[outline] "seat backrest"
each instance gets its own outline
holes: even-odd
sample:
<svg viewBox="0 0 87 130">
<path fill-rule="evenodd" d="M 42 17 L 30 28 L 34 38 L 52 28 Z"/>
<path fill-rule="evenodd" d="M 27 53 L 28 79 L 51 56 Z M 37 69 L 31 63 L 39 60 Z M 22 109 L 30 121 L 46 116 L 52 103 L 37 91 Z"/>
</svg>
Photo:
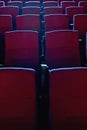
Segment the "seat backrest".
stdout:
<svg viewBox="0 0 87 130">
<path fill-rule="evenodd" d="M 14 6 L 6 6 L 4 7 L 0 7 L 0 14 L 8 14 L 12 15 L 13 19 L 14 18 L 19 14 L 19 10 L 18 7 Z"/>
<path fill-rule="evenodd" d="M 30 129 L 35 130 L 36 126 L 36 92 L 35 75 L 35 71 L 34 69 L 14 68 L 7 68 L 3 67 L 5 68 L 0 68 L 0 103 L 0 129 L 11 129 L 23 129 L 21 130 Z"/>
<path fill-rule="evenodd" d="M 86 60 L 87 58 L 87 31 L 86 33 Z"/>
<path fill-rule="evenodd" d="M 12 16 L 10 15 L 0 15 L 0 35 L 2 35 L 7 31 L 11 31 L 12 29 Z"/>
<path fill-rule="evenodd" d="M 16 20 L 15 22 L 16 17 L 19 13 L 19 8 L 16 6 L 4 6 L 6 7 L 2 6 L 4 7 L 0 7 L 0 15 L 1 15 L 5 14 L 6 16 L 6 14 L 11 15 L 12 15 L 12 20 L 13 26 L 15 29 L 16 24 L 15 26 L 16 22 L 15 24 Z"/>
<path fill-rule="evenodd" d="M 50 6 L 52 7 L 45 7 L 44 10 L 45 15 L 52 14 L 62 14 L 62 8 L 54 6 Z"/>
<path fill-rule="evenodd" d="M 18 6 L 20 8 L 24 7 L 23 6 L 23 2 L 21 1 L 11 1 L 7 2 L 7 5 L 10 6 Z"/>
<path fill-rule="evenodd" d="M 19 1 L 25 3 L 26 0 L 8 0 L 11 1 L 17 1 L 15 2 Z"/>
<path fill-rule="evenodd" d="M 59 6 L 60 6 L 62 1 L 67 1 L 65 0 L 59 0 Z M 69 1 L 74 1 L 72 0 L 66 0 Z"/>
<path fill-rule="evenodd" d="M 74 1 L 61 1 L 61 4 L 62 10 L 65 14 L 65 8 L 69 6 L 76 6 L 76 2 Z"/>
<path fill-rule="evenodd" d="M 73 0 L 75 1 L 77 6 L 79 5 L 77 4 L 81 1 L 85 1 L 83 0 Z"/>
<path fill-rule="evenodd" d="M 26 3 L 25 1 L 25 6 L 36 6 L 40 7 L 40 1 L 27 1 Z"/>
<path fill-rule="evenodd" d="M 87 1 L 79 1 L 78 4 L 78 6 L 83 6 L 83 7 L 85 11 L 86 14 L 87 12 Z"/>
<path fill-rule="evenodd" d="M 54 6 L 58 7 L 58 2 L 56 1 L 47 1 L 43 2 L 44 7 L 47 7 Z"/>
<path fill-rule="evenodd" d="M 4 59 L 5 47 L 5 32 L 8 31 L 12 31 L 13 30 L 12 17 L 11 15 L 0 15 L 0 64 L 3 64 L 4 63 Z"/>
<path fill-rule="evenodd" d="M 16 18 L 16 28 L 19 30 L 34 30 L 39 31 L 40 29 L 40 16 L 36 14 L 26 14 L 22 15 L 18 15 Z"/>
<path fill-rule="evenodd" d="M 77 66 L 80 66 L 80 53 L 79 49 L 78 36 L 78 31 L 66 30 L 55 30 L 57 31 L 52 31 L 46 32 L 46 61 L 47 65 L 51 68 L 62 67 Z"/>
<path fill-rule="evenodd" d="M 53 1 L 57 1 L 55 0 L 43 0 L 43 2 Z"/>
<path fill-rule="evenodd" d="M 76 14 L 84 14 L 84 8 L 83 7 L 73 6 L 69 6 L 71 7 L 66 7 L 65 9 L 65 13 L 69 15 L 69 22 L 72 23 L 73 21 L 73 16 Z"/>
<path fill-rule="evenodd" d="M 66 14 L 48 14 L 50 15 L 45 15 L 45 27 L 46 31 L 54 30 L 63 29 L 68 29 L 69 23 L 68 15 Z"/>
<path fill-rule="evenodd" d="M 5 6 L 5 2 L 4 1 L 0 1 L 0 6 Z"/>
<path fill-rule="evenodd" d="M 73 23 L 74 23 L 73 29 L 78 30 L 80 37 L 82 37 L 86 34 L 87 30 L 87 14 L 76 14 L 78 15 L 74 15 L 73 19 Z"/>
<path fill-rule="evenodd" d="M 35 6 L 37 7 L 33 6 L 26 6 L 28 7 L 23 7 L 22 10 L 22 14 L 36 14 L 40 15 L 40 7 Z"/>
<path fill-rule="evenodd" d="M 50 105 L 50 120 L 51 130 L 78 130 L 76 129 L 84 130 L 82 129 L 86 130 L 87 128 L 87 93 L 86 94 L 87 90 L 86 84 L 87 80 L 87 67 L 82 68 L 76 67 L 78 68 L 73 67 L 75 68 L 63 68 L 50 70 Z"/>
<path fill-rule="evenodd" d="M 38 45 L 39 47 L 38 42 L 39 44 L 38 36 L 38 32 L 29 30 L 18 30 L 14 31 L 10 31 L 5 33 L 5 38 L 6 42 L 5 40 L 6 43 L 5 48 L 6 46 L 5 59 L 5 65 L 8 66 L 17 66 L 28 67 L 32 67 L 36 68 L 38 66 L 39 62 L 39 49 Z"/>
<path fill-rule="evenodd" d="M 4 0 L 5 4 L 6 3 L 10 0 Z"/>
</svg>

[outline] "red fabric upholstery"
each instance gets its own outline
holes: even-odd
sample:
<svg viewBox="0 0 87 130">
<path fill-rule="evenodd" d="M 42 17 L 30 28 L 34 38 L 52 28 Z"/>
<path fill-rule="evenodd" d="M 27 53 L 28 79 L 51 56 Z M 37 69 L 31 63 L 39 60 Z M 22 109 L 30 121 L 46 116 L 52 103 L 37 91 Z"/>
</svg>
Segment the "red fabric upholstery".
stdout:
<svg viewBox="0 0 87 130">
<path fill-rule="evenodd" d="M 77 6 L 80 1 L 85 1 L 83 0 L 74 0 L 76 3 Z"/>
<path fill-rule="evenodd" d="M 78 130 L 76 129 L 82 130 L 86 130 L 87 128 L 87 84 L 86 86 L 87 78 L 87 68 L 77 68 L 79 69 L 71 68 L 66 68 L 64 69 L 59 69 L 51 70 L 50 73 L 50 115 L 51 113 L 50 118 L 51 129 L 54 130 Z"/>
<path fill-rule="evenodd" d="M 77 14 L 79 15 L 74 15 L 73 21 L 74 19 L 73 23 L 74 21 L 74 29 L 77 30 L 78 30 L 80 36 L 84 36 L 86 34 L 87 30 L 87 14 Z"/>
<path fill-rule="evenodd" d="M 51 14 L 49 15 L 45 15 L 45 27 L 46 31 L 56 30 L 61 29 L 68 29 L 69 22 L 68 15 L 66 14 Z"/>
<path fill-rule="evenodd" d="M 22 15 L 18 15 L 16 18 L 16 26 L 18 30 L 34 30 L 39 31 L 40 29 L 40 16 L 35 14 L 26 14 Z"/>
<path fill-rule="evenodd" d="M 51 31 L 46 33 L 46 61 L 47 65 L 51 68 L 61 67 L 70 66 L 79 66 L 80 64 L 80 57 L 79 48 L 78 37 L 78 33 L 77 31 L 67 30 L 58 30 L 54 31 Z"/>
<path fill-rule="evenodd" d="M 5 2 L 11 1 L 9 0 L 2 0 Z"/>
<path fill-rule="evenodd" d="M 76 6 L 76 2 L 74 1 L 61 1 L 61 5 L 63 12 L 65 12 L 65 8 L 69 6 Z"/>
<path fill-rule="evenodd" d="M 12 16 L 10 15 L 0 15 L 0 35 L 5 33 L 7 31 L 11 31 L 12 29 Z"/>
<path fill-rule="evenodd" d="M 72 23 L 73 21 L 73 16 L 77 14 L 84 14 L 84 8 L 83 7 L 73 6 L 69 6 L 71 7 L 66 7 L 65 12 L 65 13 L 69 15 L 69 22 Z"/>
<path fill-rule="evenodd" d="M 46 15 L 49 14 L 62 14 L 62 8 L 56 7 L 57 6 L 53 7 L 52 6 L 50 7 L 46 7 L 44 8 L 44 12 Z"/>
<path fill-rule="evenodd" d="M 44 7 L 47 7 L 54 6 L 58 7 L 58 2 L 56 1 L 47 1 L 43 2 Z"/>
<path fill-rule="evenodd" d="M 25 6 L 36 6 L 40 7 L 40 1 L 27 1 L 26 3 L 25 1 Z"/>
<path fill-rule="evenodd" d="M 7 2 L 7 5 L 10 6 L 17 6 L 21 8 L 22 8 L 23 4 L 23 2 L 21 1 L 11 1 Z"/>
<path fill-rule="evenodd" d="M 4 1 L 0 1 L 0 6 L 5 6 L 5 2 Z"/>
<path fill-rule="evenodd" d="M 87 1 L 79 1 L 78 4 L 78 6 L 83 6 L 83 7 L 85 11 L 86 14 L 87 12 Z"/>
<path fill-rule="evenodd" d="M 10 66 L 16 66 L 31 67 L 36 67 L 38 65 L 39 61 L 39 55 L 38 57 L 39 53 L 38 40 L 38 33 L 39 32 L 26 30 L 22 31 L 24 30 L 20 31 L 22 30 L 18 31 L 6 32 L 5 37 L 6 41 L 6 45 L 5 60 L 5 65 Z"/>
<path fill-rule="evenodd" d="M 29 130 L 27 129 L 35 130 L 36 126 L 36 95 L 35 75 L 35 71 L 32 69 L 13 68 L 12 68 L 1 68 L 0 71 L 0 129 L 6 130 L 4 129 L 13 130 L 11 129 L 16 130 L 26 130 L 24 129 Z"/>
<path fill-rule="evenodd" d="M 39 14 L 40 16 L 40 7 L 37 7 L 32 6 L 28 7 L 23 7 L 22 10 L 22 14 Z"/>
<path fill-rule="evenodd" d="M 60 6 L 62 1 L 67 1 L 65 0 L 59 0 L 59 4 Z M 71 0 L 66 0 L 69 1 L 73 1 Z"/>
<path fill-rule="evenodd" d="M 6 6 L 4 7 L 0 7 L 0 14 L 8 14 L 12 15 L 13 19 L 14 18 L 18 15 L 19 12 L 18 7 Z"/>
</svg>

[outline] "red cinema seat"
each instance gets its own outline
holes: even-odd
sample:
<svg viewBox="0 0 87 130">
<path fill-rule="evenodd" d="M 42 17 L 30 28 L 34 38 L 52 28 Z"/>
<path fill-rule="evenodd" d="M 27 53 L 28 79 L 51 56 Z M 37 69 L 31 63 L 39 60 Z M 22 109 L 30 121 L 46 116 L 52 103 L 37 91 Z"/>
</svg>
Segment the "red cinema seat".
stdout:
<svg viewBox="0 0 87 130">
<path fill-rule="evenodd" d="M 54 69 L 50 70 L 50 105 L 50 124 L 51 130 L 86 130 L 87 128 L 87 92 L 87 88 L 86 84 L 87 80 L 87 68 L 83 67 L 85 68 L 76 67 L 78 68 L 73 67 L 75 68 L 66 68 Z"/>
<path fill-rule="evenodd" d="M 52 31 L 46 32 L 46 62 L 49 67 L 49 68 L 64 67 L 76 66 L 80 66 L 80 53 L 78 39 L 78 33 L 77 31 L 67 30 L 56 30 Z"/>
<path fill-rule="evenodd" d="M 47 1 L 45 2 L 50 1 L 58 1 L 56 0 L 43 0 L 43 2 Z"/>
<path fill-rule="evenodd" d="M 23 2 L 21 1 L 11 1 L 7 2 L 7 5 L 10 6 L 19 6 L 17 7 L 22 8 L 23 4 Z"/>
<path fill-rule="evenodd" d="M 61 5 L 61 2 L 64 1 L 75 1 L 73 0 L 57 0 L 59 1 L 59 5 Z"/>
<path fill-rule="evenodd" d="M 4 68 L 0 68 L 0 129 L 3 130 L 7 129 L 10 130 L 29 130 L 27 129 L 35 130 L 36 128 L 36 92 L 35 75 L 35 70 L 33 69 L 27 68 L 29 69 L 19 68 L 15 68 L 7 67 L 9 68 L 2 67 Z"/>
<path fill-rule="evenodd" d="M 11 1 L 22 1 L 24 4 L 26 0 L 8 0 Z"/>
<path fill-rule="evenodd" d="M 77 6 L 80 1 L 85 1 L 83 0 L 74 0 L 76 3 Z"/>
<path fill-rule="evenodd" d="M 27 1 L 26 3 L 25 1 L 25 6 L 35 6 L 40 7 L 40 1 Z"/>
<path fill-rule="evenodd" d="M 5 44 L 5 32 L 7 31 L 11 31 L 13 29 L 12 22 L 12 16 L 10 15 L 0 15 L 0 64 L 3 64 L 4 60 Z"/>
<path fill-rule="evenodd" d="M 58 7 L 58 2 L 56 1 L 44 1 L 43 3 L 44 7 L 47 7 L 54 6 Z"/>
<path fill-rule="evenodd" d="M 69 15 L 69 23 L 73 23 L 73 16 L 77 14 L 84 14 L 84 9 L 81 5 L 81 7 L 75 6 L 69 6 L 71 7 L 66 7 L 65 12 L 65 13 Z"/>
<path fill-rule="evenodd" d="M 79 1 L 78 4 L 78 6 L 83 6 L 83 7 L 85 11 L 86 14 L 87 12 L 87 1 Z"/>
<path fill-rule="evenodd" d="M 84 65 L 85 64 L 86 56 L 86 38 L 85 38 L 87 30 L 87 14 L 76 14 L 78 15 L 74 15 L 73 20 L 74 25 L 73 23 L 73 29 L 76 30 L 78 30 L 79 34 L 80 48 L 82 57 L 82 61 Z"/>
<path fill-rule="evenodd" d="M 38 40 L 39 42 L 38 37 L 38 33 L 37 31 L 25 30 L 17 30 L 15 31 L 10 31 L 5 33 L 5 41 L 6 39 L 5 43 L 6 41 L 5 50 L 6 50 L 5 55 L 5 61 L 4 61 L 6 66 L 11 66 L 32 67 L 36 68 L 38 66 L 39 62 L 39 53 Z"/>
<path fill-rule="evenodd" d="M 74 30 L 78 30 L 79 34 L 79 37 L 82 38 L 84 37 L 87 31 L 87 14 L 76 14 L 78 15 L 74 15 L 73 20 L 74 25 L 73 28 Z"/>
<path fill-rule="evenodd" d="M 0 15 L 0 35 L 5 35 L 3 34 L 7 31 L 11 31 L 12 29 L 12 16 L 10 15 Z"/>
<path fill-rule="evenodd" d="M 44 10 L 45 15 L 52 14 L 62 14 L 62 8 L 54 6 L 49 6 L 51 7 L 45 7 Z"/>
<path fill-rule="evenodd" d="M 76 6 L 76 2 L 74 1 L 61 1 L 61 5 L 63 13 L 65 13 L 65 8 L 69 6 Z"/>
<path fill-rule="evenodd" d="M 4 7 L 0 7 L 0 15 L 1 15 L 5 14 L 6 16 L 6 14 L 11 15 L 12 15 L 13 27 L 15 28 L 16 27 L 15 23 L 16 25 L 15 21 L 16 22 L 15 20 L 17 15 L 19 14 L 19 8 L 16 6 L 6 6 Z"/>
<path fill-rule="evenodd" d="M 11 0 L 2 0 L 6 3 Z"/>
<path fill-rule="evenodd" d="M 39 31 L 40 29 L 40 16 L 37 14 L 26 14 L 22 15 L 18 15 L 16 18 L 16 26 L 17 30 L 34 30 Z"/>
<path fill-rule="evenodd" d="M 15 18 L 18 14 L 19 12 L 18 7 L 14 6 L 7 6 L 3 7 L 0 7 L 0 14 L 8 14 L 12 15 L 13 18 L 15 19 Z"/>
<path fill-rule="evenodd" d="M 36 14 L 40 15 L 40 7 L 35 6 L 37 7 L 33 6 L 26 6 L 28 7 L 23 7 L 22 10 L 22 14 Z"/>
<path fill-rule="evenodd" d="M 50 15 L 45 15 L 45 27 L 46 31 L 56 30 L 61 29 L 68 29 L 69 27 L 69 22 L 68 15 L 66 14 L 48 14 Z"/>
<path fill-rule="evenodd" d="M 5 2 L 4 1 L 0 1 L 0 6 L 5 6 Z"/>
</svg>

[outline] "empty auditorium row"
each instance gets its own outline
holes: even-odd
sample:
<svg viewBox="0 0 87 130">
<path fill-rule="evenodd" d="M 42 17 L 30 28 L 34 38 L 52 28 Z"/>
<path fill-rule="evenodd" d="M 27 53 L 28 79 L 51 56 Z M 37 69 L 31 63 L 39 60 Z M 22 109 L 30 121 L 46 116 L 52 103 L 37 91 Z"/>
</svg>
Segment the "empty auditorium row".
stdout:
<svg viewBox="0 0 87 130">
<path fill-rule="evenodd" d="M 56 9 L 57 13 L 66 13 L 67 7 L 71 6 L 82 7 L 84 8 L 84 12 L 87 13 L 87 1 L 83 1 L 83 0 L 78 1 L 78 3 L 75 1 L 70 0 L 66 1 L 64 1 L 62 0 L 61 2 L 52 0 L 50 1 L 46 1 L 48 0 L 42 2 L 44 3 L 42 4 L 45 10 L 48 10 L 49 7 L 52 6 L 56 8 L 59 8 L 57 9 L 59 10 Z M 15 1 L 11 1 L 3 2 L 5 1 L 0 1 L 0 8 L 8 7 L 7 8 L 10 6 L 13 7 L 11 6 L 16 6 L 20 12 L 17 12 L 20 14 L 25 12 L 25 10 L 28 10 L 28 12 L 31 10 L 27 9 L 31 7 L 33 8 L 37 8 L 38 11 L 41 6 L 40 1 L 27 1 L 23 3 L 23 2 L 19 0 L 20 1 L 17 1 L 13 0 Z"/>
<path fill-rule="evenodd" d="M 41 63 L 45 63 L 51 68 L 61 67 L 80 66 L 85 65 L 87 57 L 86 40 L 87 34 L 86 36 L 87 28 L 87 15 L 84 11 L 83 7 L 75 6 L 67 7 L 67 11 L 69 13 L 63 14 L 50 14 L 45 15 L 45 11 L 43 3 L 44 2 L 40 3 L 40 13 L 38 14 L 28 14 L 18 15 L 18 7 L 13 7 L 11 6 L 7 7 L 7 5 L 3 7 L 2 5 L 0 8 L 1 13 L 0 18 L 0 62 L 2 65 L 9 66 L 30 67 L 37 68 Z M 50 6 L 50 7 L 46 9 L 52 9 L 53 13 L 55 9 L 59 9 L 56 7 L 57 8 Z M 73 2 L 75 1 L 71 1 L 69 2 Z M 60 1 L 63 2 L 65 1 Z M 32 63 L 31 61 L 32 58 Z"/>
<path fill-rule="evenodd" d="M 9 129 L 12 130 L 41 130 L 39 129 L 46 130 L 75 130 L 79 129 L 82 130 L 86 130 L 87 128 L 87 89 L 86 85 L 87 77 L 87 67 L 62 68 L 49 70 L 49 91 L 48 95 L 46 97 L 46 95 L 42 93 L 38 96 L 37 94 L 36 87 L 36 72 L 34 69 L 28 68 L 2 67 L 4 68 L 0 68 L 0 129 L 3 130 Z M 49 99 L 48 101 L 47 97 L 49 94 Z M 38 97 L 39 99 L 41 101 L 38 101 Z M 40 87 L 43 87 L 43 83 L 42 86 Z M 42 80 L 41 83 L 43 82 Z"/>
<path fill-rule="evenodd" d="M 45 0 L 37 1 L 29 0 L 31 1 L 25 0 L 16 1 L 10 0 L 4 0 L 0 2 L 0 130 L 78 130 L 87 130 L 87 84 L 86 86 L 87 78 L 87 1 L 79 0 L 66 0 L 68 1 L 61 0 L 49 1 Z"/>
<path fill-rule="evenodd" d="M 51 68 L 62 67 L 77 66 L 81 66 L 81 56 L 83 56 L 81 51 L 83 51 L 84 55 L 83 59 L 84 58 L 86 54 L 86 51 L 83 49 L 86 48 L 83 43 L 79 45 L 78 36 L 78 31 L 66 30 L 58 30 L 46 32 L 45 37 L 45 43 L 47 44 L 42 44 L 42 46 L 40 41 L 39 43 L 39 35 L 37 31 L 23 30 L 18 30 L 14 31 L 9 31 L 5 33 L 5 43 L 4 45 L 2 38 L 0 43 L 1 49 L 0 53 L 1 55 L 1 62 L 4 62 L 0 64 L 7 66 L 32 67 L 36 68 L 38 67 L 40 63 L 45 63 Z M 43 41 L 42 43 L 44 43 Z"/>
<path fill-rule="evenodd" d="M 46 0 L 43 0 L 44 7 L 45 6 L 64 6 L 70 4 L 71 2 L 71 6 L 75 5 L 79 5 L 87 7 L 85 4 L 86 1 L 84 0 L 48 0 L 50 1 Z M 28 6 L 32 5 L 37 6 L 35 5 L 40 6 L 39 2 L 40 4 L 40 1 L 39 0 L 35 1 L 36 0 L 1 0 L 0 2 L 0 6 L 11 5 L 15 5 L 20 7 L 24 6 Z M 37 5 L 36 3 L 37 1 Z M 47 3 L 48 1 L 48 5 Z M 66 4 L 67 2 L 68 4 Z"/>
</svg>

